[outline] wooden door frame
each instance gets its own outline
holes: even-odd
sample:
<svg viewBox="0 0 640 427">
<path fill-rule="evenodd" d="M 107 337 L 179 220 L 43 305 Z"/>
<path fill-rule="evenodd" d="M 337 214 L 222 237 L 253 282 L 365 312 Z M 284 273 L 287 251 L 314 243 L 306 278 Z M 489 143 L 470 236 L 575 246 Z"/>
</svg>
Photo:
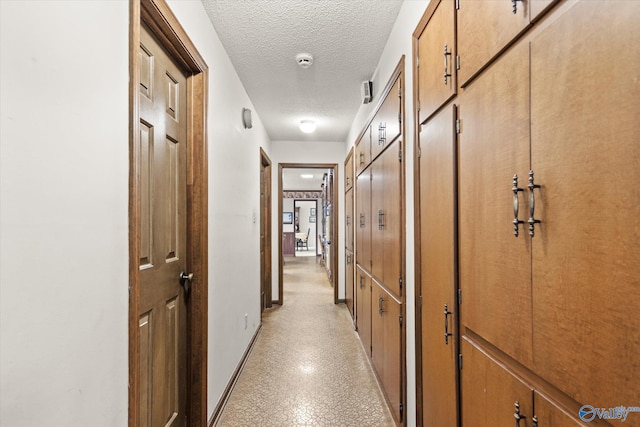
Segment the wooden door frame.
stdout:
<svg viewBox="0 0 640 427">
<path fill-rule="evenodd" d="M 141 26 L 145 24 L 187 76 L 187 222 L 187 269 L 194 274 L 191 292 L 187 302 L 187 414 L 190 426 L 201 426 L 207 424 L 207 345 L 208 303 L 208 164 L 206 126 L 207 113 L 208 73 L 207 65 L 164 0 L 130 0 L 129 60 L 130 83 L 129 88 L 129 165 L 129 292 L 129 404 L 128 423 L 130 427 L 138 426 L 138 413 L 140 394 L 140 371 L 138 350 L 140 341 L 139 328 L 140 277 L 138 262 L 140 255 L 140 207 L 139 168 L 140 116 L 138 95 L 140 82 L 139 55 Z"/>
<path fill-rule="evenodd" d="M 334 304 L 338 304 L 340 301 L 338 297 L 338 256 L 339 246 L 337 245 L 338 239 L 338 225 L 337 220 L 339 216 L 338 195 L 337 189 L 338 181 L 338 164 L 330 163 L 278 163 L 278 247 L 279 264 L 278 277 L 279 282 L 278 287 L 279 292 L 277 304 L 283 305 L 283 274 L 284 258 L 282 252 L 282 243 L 283 225 L 281 220 L 283 213 L 283 169 L 297 168 L 310 169 L 331 169 L 333 172 L 333 185 L 332 183 L 333 205 L 332 210 L 336 218 L 333 222 L 333 227 L 331 241 L 336 249 L 331 251 L 332 282 L 334 289 Z"/>
<path fill-rule="evenodd" d="M 265 188 L 269 189 L 269 197 L 266 197 L 266 213 L 261 205 L 260 214 L 260 218 L 261 224 L 267 224 L 264 241 L 265 242 L 264 257 L 261 256 L 261 281 L 267 279 L 264 284 L 265 300 L 265 308 L 271 308 L 273 303 L 272 298 L 272 231 L 272 199 L 271 195 L 272 171 L 272 163 L 269 157 L 261 146 L 260 151 L 260 172 L 264 168 L 266 172 L 265 175 Z M 260 312 L 262 313 L 262 307 L 263 301 L 260 302 L 261 307 Z M 266 215 L 266 221 L 264 221 L 263 215 Z"/>
</svg>

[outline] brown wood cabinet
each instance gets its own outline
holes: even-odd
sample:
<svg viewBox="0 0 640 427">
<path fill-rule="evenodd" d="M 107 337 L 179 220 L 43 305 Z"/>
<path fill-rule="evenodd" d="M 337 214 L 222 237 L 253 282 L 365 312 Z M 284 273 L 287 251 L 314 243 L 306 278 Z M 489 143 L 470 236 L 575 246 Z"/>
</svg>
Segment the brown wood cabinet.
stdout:
<svg viewBox="0 0 640 427">
<path fill-rule="evenodd" d="M 354 255 L 352 251 L 346 249 L 345 256 L 345 301 L 348 309 L 353 319 L 355 319 L 355 308 L 354 303 L 355 299 L 354 280 Z"/>
<path fill-rule="evenodd" d="M 405 347 L 402 323 L 405 309 L 405 296 L 402 284 L 404 273 L 404 200 L 403 137 L 403 79 L 404 61 L 403 57 L 382 93 L 381 100 L 371 120 L 364 129 L 355 148 L 356 181 L 355 186 L 355 214 L 354 218 L 356 271 L 355 286 L 356 323 L 360 337 L 370 357 L 396 421 L 399 425 L 404 422 L 405 382 Z"/>
<path fill-rule="evenodd" d="M 372 288 L 370 276 L 359 266 L 356 267 L 356 323 L 359 335 L 366 352 L 369 357 L 371 357 L 371 347 L 372 299 Z"/>
<path fill-rule="evenodd" d="M 354 182 L 354 169 L 353 148 L 347 156 L 344 169 L 345 175 L 345 192 L 353 188 Z"/>
<path fill-rule="evenodd" d="M 577 411 L 583 405 L 620 406 L 640 397 L 640 285 L 640 226 L 640 188 L 636 184 L 640 179 L 640 120 L 640 54 L 620 59 L 619 52 L 636 52 L 640 28 L 632 17 L 640 16 L 640 2 L 589 0 L 564 2 L 527 0 L 516 2 L 516 13 L 502 2 L 461 0 L 457 16 L 457 35 L 460 63 L 458 93 L 438 103 L 434 114 L 423 113 L 422 92 L 430 83 L 421 59 L 417 77 L 420 102 L 416 181 L 416 263 L 417 366 L 420 377 L 417 382 L 418 425 L 455 425 L 456 421 L 437 411 L 444 407 L 450 415 L 459 404 L 460 426 L 513 425 L 514 417 L 522 416 L 521 426 L 583 426 Z M 431 4 L 414 35 L 414 52 L 422 57 L 437 49 L 420 40 L 446 0 Z M 458 356 L 444 345 L 446 332 L 458 350 Z"/>
<path fill-rule="evenodd" d="M 422 123 L 457 93 L 456 70 L 456 64 L 455 11 L 454 0 L 441 0 L 432 2 L 414 36 L 417 40 L 417 63 L 419 83 L 418 98 L 419 122 Z"/>
</svg>

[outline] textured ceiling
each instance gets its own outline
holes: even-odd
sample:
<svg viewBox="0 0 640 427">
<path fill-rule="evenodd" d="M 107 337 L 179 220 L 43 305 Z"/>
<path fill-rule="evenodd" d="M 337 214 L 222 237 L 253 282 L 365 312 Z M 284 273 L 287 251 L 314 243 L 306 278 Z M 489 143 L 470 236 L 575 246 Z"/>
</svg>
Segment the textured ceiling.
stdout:
<svg viewBox="0 0 640 427">
<path fill-rule="evenodd" d="M 204 5 L 229 56 L 272 140 L 344 141 L 361 102 L 360 87 L 363 81 L 371 79 L 403 0 L 203 0 Z M 298 66 L 294 56 L 303 52 L 311 53 L 315 59 L 313 65 L 305 70 Z M 316 120 L 317 130 L 312 134 L 304 134 L 297 128 L 301 119 Z"/>
</svg>

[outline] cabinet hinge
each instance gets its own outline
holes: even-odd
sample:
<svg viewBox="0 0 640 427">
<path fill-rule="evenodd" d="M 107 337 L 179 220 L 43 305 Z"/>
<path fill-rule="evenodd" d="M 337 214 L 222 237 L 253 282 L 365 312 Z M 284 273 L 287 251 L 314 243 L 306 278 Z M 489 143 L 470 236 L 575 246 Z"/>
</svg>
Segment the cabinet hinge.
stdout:
<svg viewBox="0 0 640 427">
<path fill-rule="evenodd" d="M 398 93 L 398 97 L 401 98 L 402 98 L 402 87 L 403 86 L 399 85 Z"/>
<path fill-rule="evenodd" d="M 421 158 L 421 148 L 419 147 L 417 147 L 417 157 L 420 158 Z"/>
<path fill-rule="evenodd" d="M 399 324 L 401 328 L 403 325 L 403 317 L 401 314 L 399 317 Z"/>
<path fill-rule="evenodd" d="M 399 406 L 400 418 L 403 419 L 403 405 L 401 402 Z"/>
<path fill-rule="evenodd" d="M 456 10 L 459 10 L 460 8 L 460 0 L 456 0 L 455 3 Z"/>
<path fill-rule="evenodd" d="M 462 290 L 460 289 L 458 289 L 458 305 L 461 305 L 462 303 Z"/>
<path fill-rule="evenodd" d="M 462 370 L 463 366 L 463 358 L 462 354 L 459 354 L 458 361 L 459 370 Z"/>
<path fill-rule="evenodd" d="M 460 70 L 460 61 L 461 63 L 460 57 L 459 55 L 456 55 L 456 70 Z"/>
<path fill-rule="evenodd" d="M 460 134 L 461 132 L 461 123 L 460 119 L 456 119 L 456 123 L 455 121 L 456 127 L 456 134 Z"/>
<path fill-rule="evenodd" d="M 419 68 L 420 66 L 420 64 L 419 57 L 416 57 L 416 68 Z"/>
<path fill-rule="evenodd" d="M 402 161 L 402 149 L 399 149 L 399 151 L 398 158 L 401 163 Z"/>
<path fill-rule="evenodd" d="M 417 110 L 419 113 L 420 109 L 420 102 L 418 99 L 417 104 Z"/>
<path fill-rule="evenodd" d="M 399 278 L 399 286 L 402 291 L 403 283 L 403 278 L 401 275 Z"/>
</svg>

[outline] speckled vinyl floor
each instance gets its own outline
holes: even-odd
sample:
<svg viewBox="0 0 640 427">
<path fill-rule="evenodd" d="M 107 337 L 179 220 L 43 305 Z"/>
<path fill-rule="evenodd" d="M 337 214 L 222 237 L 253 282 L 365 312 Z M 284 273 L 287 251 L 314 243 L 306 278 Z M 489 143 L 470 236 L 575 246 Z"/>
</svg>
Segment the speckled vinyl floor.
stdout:
<svg viewBox="0 0 640 427">
<path fill-rule="evenodd" d="M 333 305 L 333 289 L 329 283 L 324 268 L 316 264 L 316 259 L 309 257 L 287 258 L 284 273 L 284 304 L 264 312 L 262 330 L 216 425 L 221 427 L 234 426 L 359 426 L 395 426 L 390 413 L 353 326 L 349 313 L 344 304 Z"/>
</svg>

